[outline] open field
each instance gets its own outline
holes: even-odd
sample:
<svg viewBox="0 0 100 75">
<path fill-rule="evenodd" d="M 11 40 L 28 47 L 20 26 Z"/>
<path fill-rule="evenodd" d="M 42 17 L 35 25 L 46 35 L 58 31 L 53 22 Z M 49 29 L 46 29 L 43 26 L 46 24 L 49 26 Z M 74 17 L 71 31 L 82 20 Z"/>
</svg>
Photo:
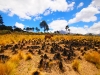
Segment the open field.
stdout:
<svg viewBox="0 0 100 75">
<path fill-rule="evenodd" d="M 0 75 L 100 75 L 100 36 L 87 36 L 65 35 L 53 35 L 53 37 L 45 39 L 45 35 L 33 35 L 15 34 L 6 34 L 4 35 L 0 35 Z"/>
</svg>

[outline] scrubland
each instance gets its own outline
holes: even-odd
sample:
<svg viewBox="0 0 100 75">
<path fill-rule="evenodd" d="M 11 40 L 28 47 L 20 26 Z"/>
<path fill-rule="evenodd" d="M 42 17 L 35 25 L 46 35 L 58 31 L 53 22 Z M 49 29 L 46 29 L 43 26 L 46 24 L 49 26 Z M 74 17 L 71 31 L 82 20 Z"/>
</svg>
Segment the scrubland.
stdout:
<svg viewBox="0 0 100 75">
<path fill-rule="evenodd" d="M 100 75 L 100 36 L 92 36 L 74 35 L 53 35 L 53 37 L 45 39 L 45 35 L 33 35 L 15 34 L 14 33 L 10 34 L 0 35 L 0 75 Z"/>
</svg>

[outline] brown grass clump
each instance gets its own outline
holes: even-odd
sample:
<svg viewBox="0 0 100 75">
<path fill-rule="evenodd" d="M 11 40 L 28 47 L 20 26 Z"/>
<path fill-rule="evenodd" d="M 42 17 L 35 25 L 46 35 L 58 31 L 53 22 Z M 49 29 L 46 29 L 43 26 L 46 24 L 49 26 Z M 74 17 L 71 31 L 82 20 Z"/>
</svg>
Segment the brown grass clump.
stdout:
<svg viewBox="0 0 100 75">
<path fill-rule="evenodd" d="M 41 72 L 38 70 L 34 70 L 32 73 L 32 75 L 45 75 L 45 73 Z"/>
<path fill-rule="evenodd" d="M 13 75 L 14 71 L 14 70 L 17 66 L 19 64 L 17 64 L 13 62 L 9 61 L 5 63 L 5 64 L 7 75 Z"/>
<path fill-rule="evenodd" d="M 0 75 L 5 75 L 6 71 L 5 64 L 1 63 L 0 64 Z"/>
<path fill-rule="evenodd" d="M 98 52 L 94 51 L 93 51 L 91 52 L 90 52 L 84 55 L 84 56 L 86 60 L 95 64 L 97 68 L 100 68 L 100 54 Z"/>
<path fill-rule="evenodd" d="M 75 59 L 72 63 L 72 68 L 76 71 L 78 72 L 79 71 L 79 67 L 80 63 L 78 59 Z"/>
<path fill-rule="evenodd" d="M 31 74 L 34 75 L 40 75 L 40 72 L 39 71 L 35 71 Z"/>
<path fill-rule="evenodd" d="M 25 60 L 29 60 L 32 59 L 32 55 L 33 54 L 29 53 L 25 55 L 24 58 Z"/>
<path fill-rule="evenodd" d="M 19 50 L 18 53 L 18 57 L 19 59 L 23 59 L 25 55 L 25 53 L 23 51 Z"/>
<path fill-rule="evenodd" d="M 9 61 L 5 63 L 0 63 L 0 75 L 13 75 L 14 71 L 14 69 L 17 65 L 14 63 Z"/>
<path fill-rule="evenodd" d="M 95 64 L 97 68 L 100 68 L 100 54 L 98 52 L 94 51 L 88 53 L 87 52 L 84 56 L 86 60 Z"/>
<path fill-rule="evenodd" d="M 14 55 L 8 60 L 15 63 L 18 63 L 20 60 L 18 56 L 18 54 Z"/>
<path fill-rule="evenodd" d="M 16 63 L 18 63 L 22 58 L 23 60 L 25 55 L 24 52 L 20 51 L 19 51 L 18 52 L 18 53 L 12 56 L 9 60 L 10 61 Z"/>
<path fill-rule="evenodd" d="M 8 61 L 4 63 L 0 63 L 0 75 L 13 75 L 14 71 L 14 70 L 17 66 L 19 62 L 22 58 L 23 57 L 20 51 L 19 53 L 12 56 Z"/>
</svg>

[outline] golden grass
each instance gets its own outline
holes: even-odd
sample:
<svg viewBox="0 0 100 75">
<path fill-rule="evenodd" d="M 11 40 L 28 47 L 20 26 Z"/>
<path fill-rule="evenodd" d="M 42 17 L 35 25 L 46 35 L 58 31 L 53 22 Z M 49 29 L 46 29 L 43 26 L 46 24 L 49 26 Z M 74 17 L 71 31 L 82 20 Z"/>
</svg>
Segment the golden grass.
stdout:
<svg viewBox="0 0 100 75">
<path fill-rule="evenodd" d="M 9 61 L 4 64 L 2 63 L 0 63 L 0 75 L 11 75 L 13 70 L 16 66 L 17 64 L 18 66 L 19 61 L 22 59 L 27 60 L 32 59 L 32 54 L 29 53 L 27 54 L 20 50 L 19 50 L 17 54 L 13 55 L 9 60 Z M 44 35 L 26 35 L 12 34 L 6 34 L 4 35 L 0 35 L 0 44 L 3 45 L 9 44 L 12 43 L 18 43 L 18 41 L 22 41 L 23 39 L 26 40 L 30 40 L 39 39 L 44 40 Z M 86 39 L 87 40 L 91 40 L 91 39 L 95 41 L 100 41 L 100 37 L 96 36 L 80 36 L 66 35 L 55 35 L 51 38 L 54 40 L 59 40 L 63 39 L 68 40 L 73 40 L 71 39 L 75 40 L 73 39 L 79 40 Z M 84 56 L 86 60 L 95 64 L 97 68 L 100 68 L 100 54 L 97 52 L 93 51 L 93 52 L 85 54 L 85 56 Z M 72 64 L 72 68 L 77 71 L 79 71 L 79 67 L 80 63 L 79 60 L 77 60 L 75 59 Z M 53 64 L 53 63 L 49 64 L 51 65 L 50 68 Z"/>
<path fill-rule="evenodd" d="M 18 63 L 20 60 L 18 56 L 18 54 L 14 55 L 13 54 L 12 58 L 8 59 L 12 62 Z"/>
<path fill-rule="evenodd" d="M 22 59 L 27 60 L 33 59 L 31 58 L 33 57 L 31 53 L 26 53 L 20 50 L 19 50 L 17 54 L 13 55 L 11 59 L 9 60 L 17 63 Z"/>
<path fill-rule="evenodd" d="M 86 60 L 95 64 L 97 68 L 100 68 L 100 54 L 98 52 L 94 51 L 93 51 L 91 52 L 90 52 L 84 55 L 84 56 Z"/>
<path fill-rule="evenodd" d="M 79 67 L 80 63 L 78 59 L 75 59 L 72 63 L 72 68 L 76 71 L 78 72 L 79 71 Z"/>
<path fill-rule="evenodd" d="M 0 64 L 0 75 L 5 75 L 6 71 L 6 69 L 5 64 L 1 63 Z"/>
<path fill-rule="evenodd" d="M 26 35 L 14 34 L 6 34 L 4 35 L 0 35 L 0 42 L 1 40 L 0 44 L 4 45 L 12 43 L 18 43 L 18 41 L 22 41 L 23 39 L 27 40 L 38 39 L 42 39 L 43 40 L 44 39 L 44 35 Z"/>
<path fill-rule="evenodd" d="M 22 51 L 20 49 L 17 54 L 13 55 L 6 63 L 0 63 L 0 75 L 13 75 L 14 74 L 14 70 L 18 65 L 19 61 L 22 59 L 27 60 L 32 59 L 32 55 L 30 53 L 26 54 Z"/>
<path fill-rule="evenodd" d="M 18 65 L 18 64 L 21 59 L 28 60 L 32 59 L 32 54 L 30 53 L 26 54 L 22 51 L 20 49 L 17 54 L 13 55 L 6 63 L 0 63 L 0 75 L 13 75 L 14 73 L 14 71 Z"/>
<path fill-rule="evenodd" d="M 24 60 L 29 60 L 33 58 L 31 57 L 33 57 L 31 53 L 29 53 L 24 56 Z"/>
<path fill-rule="evenodd" d="M 15 67 L 16 69 L 17 64 L 13 62 L 9 61 L 5 63 L 0 63 L 0 75 L 13 75 L 14 71 Z"/>
<path fill-rule="evenodd" d="M 38 39 L 44 40 L 44 35 L 30 35 L 16 34 L 6 34 L 4 35 L 0 35 L 0 42 L 1 40 L 0 44 L 4 45 L 12 43 L 18 43 L 18 41 L 22 41 L 23 39 L 27 40 Z M 75 36 L 71 35 L 55 35 L 51 38 L 54 40 L 59 40 L 63 39 L 68 40 L 75 39 L 80 40 L 84 39 L 91 40 L 91 39 L 95 41 L 100 41 L 100 37 L 98 36 L 79 36 L 75 35 L 77 36 L 73 35 Z M 5 40 L 4 41 L 4 39 L 5 39 Z"/>
</svg>

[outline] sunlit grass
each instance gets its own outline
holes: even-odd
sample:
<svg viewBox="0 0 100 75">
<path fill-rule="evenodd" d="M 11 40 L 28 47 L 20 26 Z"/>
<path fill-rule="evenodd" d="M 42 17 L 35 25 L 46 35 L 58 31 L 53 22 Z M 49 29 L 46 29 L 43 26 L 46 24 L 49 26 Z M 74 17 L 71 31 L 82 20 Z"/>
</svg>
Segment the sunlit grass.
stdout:
<svg viewBox="0 0 100 75">
<path fill-rule="evenodd" d="M 27 53 L 29 54 L 25 54 L 24 59 L 25 60 L 29 60 L 33 58 L 31 57 L 33 57 L 31 53 Z"/>
<path fill-rule="evenodd" d="M 90 62 L 95 64 L 97 68 L 100 68 L 100 54 L 98 52 L 94 51 L 93 51 L 91 52 L 90 52 L 84 55 L 85 59 Z"/>
<path fill-rule="evenodd" d="M 78 72 L 79 71 L 79 67 L 80 63 L 78 59 L 75 59 L 72 63 L 72 68 L 76 71 Z"/>
<path fill-rule="evenodd" d="M 27 35 L 13 34 L 6 34 L 4 35 L 0 35 L 0 42 L 1 40 L 0 44 L 5 45 L 5 44 L 9 44 L 13 42 L 16 43 L 19 41 L 22 41 L 23 39 L 27 40 L 38 39 L 44 40 L 44 35 Z M 84 39 L 91 40 L 91 39 L 96 41 L 100 41 L 100 37 L 98 36 L 80 36 L 66 35 L 55 35 L 51 38 L 54 40 L 64 39 L 67 40 L 76 39 L 80 40 Z"/>
<path fill-rule="evenodd" d="M 3 35 L 0 35 L 0 42 L 1 40 L 0 44 L 4 45 L 12 43 L 18 43 L 18 41 L 22 41 L 24 38 L 27 42 L 27 40 L 38 39 L 42 39 L 43 40 L 44 39 L 44 35 L 24 35 L 12 34 L 7 34 Z"/>
<path fill-rule="evenodd" d="M 17 63 L 10 61 L 5 62 L 7 63 L 0 63 L 0 75 L 13 75 L 14 71 L 14 70 L 18 64 L 15 64 Z"/>
</svg>

